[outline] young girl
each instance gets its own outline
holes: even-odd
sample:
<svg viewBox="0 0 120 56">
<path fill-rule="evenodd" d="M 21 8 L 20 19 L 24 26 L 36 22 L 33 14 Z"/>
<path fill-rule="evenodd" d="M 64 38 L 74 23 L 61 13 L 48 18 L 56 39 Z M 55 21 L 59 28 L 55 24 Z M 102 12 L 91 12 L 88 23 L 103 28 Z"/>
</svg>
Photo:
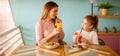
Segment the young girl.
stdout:
<svg viewBox="0 0 120 56">
<path fill-rule="evenodd" d="M 39 46 L 43 46 L 45 43 L 50 42 L 57 42 L 62 41 L 64 37 L 64 33 L 62 29 L 61 25 L 57 26 L 55 26 L 57 21 L 58 23 L 62 24 L 62 20 L 57 17 L 58 11 L 58 6 L 55 2 L 51 1 L 49 2 L 47 2 L 44 6 L 42 13 L 41 19 L 37 22 L 36 27 L 36 35 L 37 45 Z"/>
<path fill-rule="evenodd" d="M 74 33 L 73 39 L 73 43 L 76 44 L 80 43 L 93 44 L 98 45 L 99 43 L 98 42 L 98 38 L 96 30 L 97 32 L 98 20 L 97 16 L 87 15 L 89 16 L 86 16 L 83 20 L 82 25 L 82 29 L 79 30 Z"/>
</svg>

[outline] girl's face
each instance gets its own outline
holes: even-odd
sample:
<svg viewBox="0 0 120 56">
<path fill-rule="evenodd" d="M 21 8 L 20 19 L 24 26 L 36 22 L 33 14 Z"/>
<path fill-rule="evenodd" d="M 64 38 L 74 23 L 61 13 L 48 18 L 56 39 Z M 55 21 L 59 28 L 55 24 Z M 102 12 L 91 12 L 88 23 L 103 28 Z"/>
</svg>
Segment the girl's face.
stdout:
<svg viewBox="0 0 120 56">
<path fill-rule="evenodd" d="M 48 16 L 50 19 L 56 18 L 54 17 L 57 16 L 58 12 L 58 7 L 54 7 L 56 8 L 51 9 Z"/>
<path fill-rule="evenodd" d="M 87 19 L 83 19 L 82 26 L 83 29 L 87 31 L 90 31 L 92 28 L 93 27 Z"/>
</svg>

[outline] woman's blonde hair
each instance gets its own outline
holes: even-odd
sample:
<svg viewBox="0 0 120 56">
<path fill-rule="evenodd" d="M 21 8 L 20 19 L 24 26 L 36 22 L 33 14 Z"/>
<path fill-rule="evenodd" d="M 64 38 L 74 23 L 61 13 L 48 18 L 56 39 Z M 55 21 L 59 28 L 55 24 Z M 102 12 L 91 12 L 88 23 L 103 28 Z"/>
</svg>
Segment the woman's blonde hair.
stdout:
<svg viewBox="0 0 120 56">
<path fill-rule="evenodd" d="M 56 8 L 54 7 L 58 7 L 58 6 L 55 2 L 51 1 L 47 2 L 44 6 L 42 13 L 41 20 L 42 20 L 46 19 L 51 9 Z"/>
</svg>

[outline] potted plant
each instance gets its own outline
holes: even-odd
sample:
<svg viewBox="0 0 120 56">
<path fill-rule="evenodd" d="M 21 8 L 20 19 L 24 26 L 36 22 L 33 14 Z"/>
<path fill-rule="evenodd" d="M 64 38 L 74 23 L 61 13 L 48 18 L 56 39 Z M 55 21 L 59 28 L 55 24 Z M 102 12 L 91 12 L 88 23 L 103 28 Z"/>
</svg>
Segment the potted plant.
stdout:
<svg viewBox="0 0 120 56">
<path fill-rule="evenodd" d="M 108 15 L 108 9 L 113 8 L 115 7 L 111 4 L 107 2 L 103 2 L 103 3 L 97 5 L 96 7 L 98 7 L 98 11 L 100 8 L 103 16 Z"/>
</svg>

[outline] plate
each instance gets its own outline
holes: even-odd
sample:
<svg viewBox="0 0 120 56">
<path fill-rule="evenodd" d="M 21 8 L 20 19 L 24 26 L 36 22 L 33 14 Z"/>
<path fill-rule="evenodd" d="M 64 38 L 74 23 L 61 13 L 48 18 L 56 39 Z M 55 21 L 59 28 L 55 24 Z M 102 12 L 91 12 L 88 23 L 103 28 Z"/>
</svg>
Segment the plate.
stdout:
<svg viewBox="0 0 120 56">
<path fill-rule="evenodd" d="M 86 48 L 86 45 L 88 44 L 84 43 L 79 43 L 76 45 L 80 45 L 84 48 Z"/>
<path fill-rule="evenodd" d="M 78 43 L 78 45 L 86 45 L 86 43 Z"/>
<path fill-rule="evenodd" d="M 77 49 L 82 49 L 82 46 L 78 45 L 74 45 L 69 47 L 72 47 L 70 48 Z"/>
<path fill-rule="evenodd" d="M 45 48 L 50 49 L 52 49 L 57 48 L 60 44 L 56 42 L 49 42 L 45 44 Z"/>
</svg>

